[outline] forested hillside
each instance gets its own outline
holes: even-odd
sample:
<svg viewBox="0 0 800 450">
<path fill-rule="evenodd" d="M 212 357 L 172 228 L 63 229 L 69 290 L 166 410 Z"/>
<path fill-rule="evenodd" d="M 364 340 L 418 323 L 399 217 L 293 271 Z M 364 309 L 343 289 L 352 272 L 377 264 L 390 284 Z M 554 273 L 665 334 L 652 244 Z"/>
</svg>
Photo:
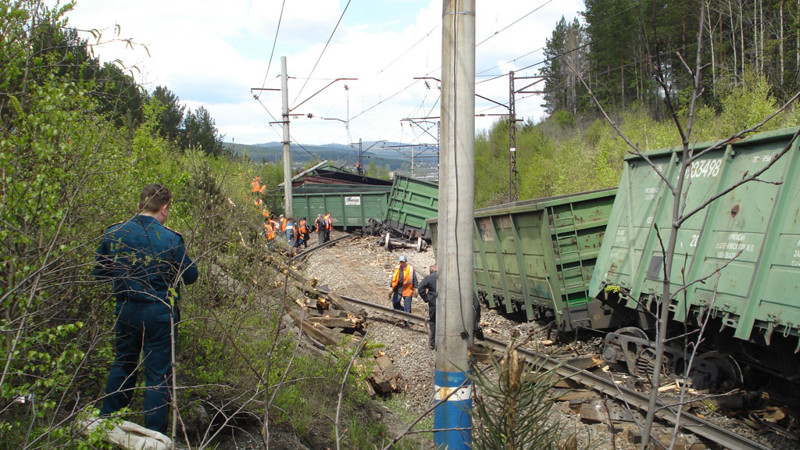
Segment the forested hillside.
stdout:
<svg viewBox="0 0 800 450">
<path fill-rule="evenodd" d="M 545 78 L 544 106 L 550 117 L 540 123 L 518 123 L 517 144 L 520 200 L 614 186 L 621 175 L 621 160 L 629 149 L 598 108 L 598 103 L 630 141 L 647 150 L 680 144 L 682 139 L 674 123 L 686 125 L 690 108 L 694 74 L 698 57 L 703 71 L 698 89 L 702 92 L 693 111 L 694 132 L 690 141 L 724 138 L 741 129 L 757 124 L 797 94 L 800 83 L 800 36 L 798 29 L 800 1 L 728 0 L 703 2 L 684 1 L 586 0 L 583 21 L 563 19 L 556 24 L 545 49 L 546 60 L 540 74 Z M 476 138 L 476 206 L 480 207 L 509 200 L 508 121 L 498 123 L 487 133 Z M 798 110 L 793 106 L 761 129 L 773 129 L 798 124 Z M 698 43 L 698 31 L 703 33 Z"/>
</svg>

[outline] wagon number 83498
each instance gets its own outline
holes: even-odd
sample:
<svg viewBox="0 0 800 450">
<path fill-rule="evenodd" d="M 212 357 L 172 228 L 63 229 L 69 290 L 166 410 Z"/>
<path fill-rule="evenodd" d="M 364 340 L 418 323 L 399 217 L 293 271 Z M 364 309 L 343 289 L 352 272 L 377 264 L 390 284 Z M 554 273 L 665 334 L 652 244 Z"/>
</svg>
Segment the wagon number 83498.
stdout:
<svg viewBox="0 0 800 450">
<path fill-rule="evenodd" d="M 716 177 L 719 173 L 722 161 L 721 159 L 706 159 L 708 160 L 703 160 L 692 163 L 690 174 L 691 178 L 706 177 Z"/>
</svg>

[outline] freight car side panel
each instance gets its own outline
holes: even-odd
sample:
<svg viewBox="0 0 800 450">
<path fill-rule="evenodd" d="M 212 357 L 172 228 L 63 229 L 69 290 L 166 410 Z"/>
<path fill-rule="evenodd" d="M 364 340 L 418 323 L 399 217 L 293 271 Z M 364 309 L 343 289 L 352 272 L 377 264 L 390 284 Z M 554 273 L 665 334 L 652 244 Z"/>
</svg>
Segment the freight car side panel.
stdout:
<svg viewBox="0 0 800 450">
<path fill-rule="evenodd" d="M 623 173 L 611 213 L 601 249 L 597 258 L 598 262 L 590 284 L 590 296 L 597 298 L 605 285 L 615 285 L 632 292 L 640 293 L 642 279 L 637 279 L 637 274 L 647 272 L 651 261 L 652 247 L 658 243 L 655 236 L 650 236 L 657 213 L 667 207 L 661 203 L 667 200 L 666 187 L 661 178 L 645 161 L 629 161 Z M 653 161 L 658 169 L 668 174 L 675 168 L 670 155 Z M 632 301 L 626 306 L 635 308 L 636 303 Z M 658 267 L 653 267 L 651 274 L 658 271 Z"/>
<path fill-rule="evenodd" d="M 614 189 L 503 204 L 475 211 L 474 264 L 476 289 L 485 296 L 490 307 L 502 306 L 506 312 L 524 311 L 529 320 L 544 314 L 552 317 L 560 329 L 572 329 L 578 326 L 593 326 L 588 305 L 591 299 L 588 294 L 588 286 L 613 202 Z"/>
<path fill-rule="evenodd" d="M 709 278 L 705 285 L 694 285 L 686 301 L 676 304 L 676 317 L 683 319 L 688 308 L 691 317 L 702 311 L 710 310 L 721 319 L 724 326 L 738 328 L 739 319 L 748 308 L 752 294 L 752 286 L 763 256 L 765 234 L 772 220 L 778 188 L 784 167 L 780 166 L 771 169 L 760 177 L 764 182 L 747 183 L 724 195 L 713 203 L 704 211 L 705 225 L 698 233 L 698 258 L 687 279 Z M 705 198 L 734 184 L 748 174 L 763 169 L 779 149 L 780 141 L 745 143 L 729 147 L 723 155 L 718 154 L 710 159 L 712 167 L 720 167 L 719 171 L 709 171 L 709 176 L 716 175 L 720 178 L 719 187 L 710 193 L 705 193 Z M 704 176 L 704 172 L 693 169 L 691 181 Z"/>
<path fill-rule="evenodd" d="M 590 310 L 589 303 L 593 300 L 588 294 L 588 288 L 594 268 L 595 261 L 599 252 L 613 203 L 613 197 L 588 197 L 573 201 L 552 204 L 546 208 L 549 222 L 548 232 L 553 251 L 552 265 L 555 269 L 556 277 L 547 284 L 555 295 L 552 301 L 557 323 L 566 322 L 564 329 L 571 329 L 580 326 L 604 326 Z"/>
<path fill-rule="evenodd" d="M 535 297 L 532 301 L 543 302 L 547 305 L 551 305 L 551 299 L 545 278 L 546 270 L 543 257 L 544 247 L 541 236 L 542 211 L 475 218 L 476 230 L 474 242 L 475 253 L 475 282 L 479 290 L 487 293 L 487 298 L 491 307 L 502 305 L 507 313 L 524 308 L 526 298 Z"/>
<path fill-rule="evenodd" d="M 683 214 L 699 209 L 678 231 L 670 288 L 674 293 L 685 283 L 700 280 L 686 288 L 686 295 L 677 295 L 670 306 L 675 320 L 695 323 L 710 311 L 712 316 L 720 319 L 723 327 L 731 327 L 738 338 L 749 339 L 755 329 L 768 333 L 798 334 L 800 319 L 800 301 L 797 293 L 800 286 L 800 187 L 797 180 L 800 167 L 797 141 L 788 153 L 755 181 L 729 190 L 738 181 L 765 168 L 790 141 L 797 128 L 761 134 L 705 153 L 691 166 L 681 198 L 687 200 Z M 602 298 L 605 286 L 620 286 L 630 294 L 625 307 L 633 309 L 661 294 L 663 275 L 663 247 L 669 239 L 673 200 L 663 181 L 641 157 L 628 157 L 609 225 L 590 288 L 591 296 Z M 665 169 L 665 176 L 673 185 L 677 182 L 679 149 L 666 149 L 648 155 L 656 165 Z M 703 143 L 695 148 L 696 155 L 712 145 Z M 715 197 L 720 197 L 700 210 L 702 204 Z"/>
<path fill-rule="evenodd" d="M 294 218 L 299 221 L 300 217 L 306 217 L 309 223 L 313 224 L 317 214 L 332 213 L 335 227 L 350 228 L 358 228 L 368 226 L 370 219 L 378 219 L 385 217 L 389 193 L 388 188 L 381 190 L 357 191 L 350 185 L 342 187 L 341 192 L 308 192 L 294 193 L 292 198 Z"/>
<path fill-rule="evenodd" d="M 404 234 L 415 231 L 427 240 L 431 238 L 427 225 L 426 220 L 438 216 L 438 184 L 400 175 L 395 175 L 389 198 L 389 202 L 386 213 L 385 222 L 391 227 Z"/>
</svg>

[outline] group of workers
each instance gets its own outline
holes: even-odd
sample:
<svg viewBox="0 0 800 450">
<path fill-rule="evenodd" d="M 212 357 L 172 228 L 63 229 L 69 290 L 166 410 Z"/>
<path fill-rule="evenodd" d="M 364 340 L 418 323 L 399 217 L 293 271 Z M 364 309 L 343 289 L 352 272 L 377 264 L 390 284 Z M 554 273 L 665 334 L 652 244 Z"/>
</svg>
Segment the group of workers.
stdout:
<svg viewBox="0 0 800 450">
<path fill-rule="evenodd" d="M 437 288 L 437 264 L 429 266 L 429 275 L 425 276 L 418 285 L 416 272 L 413 266 L 409 264 L 405 255 L 401 255 L 392 275 L 390 297 L 394 309 L 411 313 L 411 304 L 415 291 L 424 302 L 428 304 L 428 310 L 429 338 L 428 345 L 430 349 L 436 349 L 436 316 Z M 473 307 L 474 311 L 473 336 L 481 341 L 484 335 L 480 323 L 481 309 L 477 296 L 473 291 Z M 409 321 L 404 321 L 402 326 L 409 327 Z"/>
<path fill-rule="evenodd" d="M 295 222 L 293 218 L 286 218 L 282 213 L 279 217 L 277 222 L 269 217 L 269 215 L 265 216 L 265 221 L 264 225 L 268 248 L 273 251 L 273 242 L 277 235 L 283 235 L 289 243 L 294 254 L 301 246 L 307 249 L 311 231 L 317 231 L 320 245 L 330 240 L 330 234 L 332 230 L 333 222 L 332 214 L 329 211 L 326 215 L 318 214 L 313 227 L 308 224 L 306 217 L 302 217 L 299 222 Z"/>
</svg>

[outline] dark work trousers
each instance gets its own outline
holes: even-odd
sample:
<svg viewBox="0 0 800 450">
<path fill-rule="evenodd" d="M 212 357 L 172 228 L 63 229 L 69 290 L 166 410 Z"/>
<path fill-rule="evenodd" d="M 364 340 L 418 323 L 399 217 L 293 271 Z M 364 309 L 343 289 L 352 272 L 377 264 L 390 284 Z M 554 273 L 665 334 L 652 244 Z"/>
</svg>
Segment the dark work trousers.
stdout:
<svg viewBox="0 0 800 450">
<path fill-rule="evenodd" d="M 402 293 L 395 292 L 392 298 L 393 308 L 396 310 L 401 310 L 409 313 L 411 312 L 412 296 L 402 296 Z"/>
<path fill-rule="evenodd" d="M 410 313 L 411 309 L 412 297 L 410 296 L 402 296 L 402 292 L 394 292 L 392 299 L 393 309 L 398 310 L 404 311 Z M 407 327 L 410 325 L 408 321 L 404 319 L 404 323 Z"/>
<path fill-rule="evenodd" d="M 318 245 L 321 245 L 325 243 L 326 242 L 325 237 L 325 230 L 321 229 L 318 232 Z"/>
<path fill-rule="evenodd" d="M 430 333 L 429 342 L 429 346 L 435 348 L 436 344 L 435 345 L 436 327 L 436 303 L 429 303 L 428 307 L 429 317 L 428 321 L 429 325 Z"/>
<path fill-rule="evenodd" d="M 116 356 L 110 372 L 105 392 L 106 396 L 99 415 L 105 416 L 129 405 L 136 385 L 137 369 L 140 353 L 144 351 L 144 368 L 146 384 L 144 399 L 145 427 L 162 433 L 167 430 L 171 388 L 171 364 L 170 307 L 160 302 L 139 302 L 128 301 L 117 303 L 116 310 L 117 319 L 116 328 Z"/>
</svg>

